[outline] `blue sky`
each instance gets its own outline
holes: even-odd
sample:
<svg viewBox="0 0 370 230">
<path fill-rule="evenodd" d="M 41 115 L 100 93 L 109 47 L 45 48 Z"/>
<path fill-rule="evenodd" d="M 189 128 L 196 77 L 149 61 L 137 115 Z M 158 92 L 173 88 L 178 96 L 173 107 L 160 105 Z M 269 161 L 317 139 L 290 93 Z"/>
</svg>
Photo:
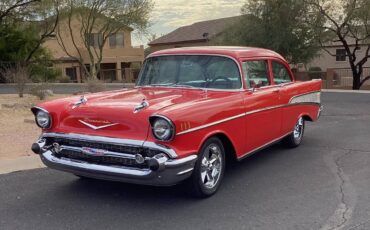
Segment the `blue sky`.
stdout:
<svg viewBox="0 0 370 230">
<path fill-rule="evenodd" d="M 152 25 L 149 32 L 156 34 L 157 37 L 170 32 L 179 27 L 191 24 L 195 22 L 206 20 L 235 16 L 240 14 L 240 10 L 242 6 L 247 0 L 154 0 L 154 9 L 152 13 L 151 20 Z M 143 37 L 139 39 L 136 35 L 133 39 L 133 45 L 147 44 L 147 39 Z"/>
</svg>

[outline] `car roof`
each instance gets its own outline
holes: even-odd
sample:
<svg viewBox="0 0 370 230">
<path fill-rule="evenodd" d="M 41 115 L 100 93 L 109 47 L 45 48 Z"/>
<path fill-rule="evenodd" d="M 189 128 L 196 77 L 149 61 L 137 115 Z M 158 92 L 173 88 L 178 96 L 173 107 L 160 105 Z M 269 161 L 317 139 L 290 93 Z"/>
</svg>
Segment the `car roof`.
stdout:
<svg viewBox="0 0 370 230">
<path fill-rule="evenodd" d="M 286 61 L 281 55 L 271 50 L 266 49 L 262 48 L 249 47 L 227 46 L 203 46 L 201 47 L 190 47 L 176 48 L 168 49 L 157 51 L 149 55 L 148 57 L 158 56 L 165 55 L 177 55 L 186 54 L 184 55 L 196 54 L 223 55 L 232 57 L 237 59 L 241 58 L 258 57 L 273 57 L 281 59 Z"/>
</svg>

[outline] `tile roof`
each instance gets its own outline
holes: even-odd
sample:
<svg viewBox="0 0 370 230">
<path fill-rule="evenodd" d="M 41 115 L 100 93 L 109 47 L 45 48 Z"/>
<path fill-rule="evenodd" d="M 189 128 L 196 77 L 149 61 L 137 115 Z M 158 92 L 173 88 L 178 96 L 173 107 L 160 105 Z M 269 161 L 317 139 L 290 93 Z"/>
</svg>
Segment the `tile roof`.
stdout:
<svg viewBox="0 0 370 230">
<path fill-rule="evenodd" d="M 204 41 L 208 38 L 211 38 L 217 35 L 234 23 L 239 20 L 241 16 L 236 16 L 234 17 L 222 18 L 218 19 L 198 22 L 191 25 L 181 27 L 163 36 L 156 39 L 149 43 L 150 46 L 155 45 L 163 44 L 184 42 L 199 41 Z"/>
</svg>

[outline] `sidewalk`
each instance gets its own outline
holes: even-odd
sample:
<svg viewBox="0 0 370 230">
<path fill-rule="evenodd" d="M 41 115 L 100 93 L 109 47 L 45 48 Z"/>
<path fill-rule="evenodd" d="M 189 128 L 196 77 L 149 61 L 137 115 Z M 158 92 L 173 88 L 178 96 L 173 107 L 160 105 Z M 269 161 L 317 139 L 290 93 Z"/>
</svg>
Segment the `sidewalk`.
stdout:
<svg viewBox="0 0 370 230">
<path fill-rule="evenodd" d="M 322 89 L 322 92 L 338 93 L 358 93 L 369 94 L 370 92 L 370 90 L 350 90 L 334 89 Z"/>
<path fill-rule="evenodd" d="M 12 172 L 25 170 L 32 169 L 41 168 L 45 167 L 40 158 L 37 154 L 32 156 L 15 158 L 16 159 L 10 159 L 0 160 L 0 174 L 6 174 Z"/>
</svg>

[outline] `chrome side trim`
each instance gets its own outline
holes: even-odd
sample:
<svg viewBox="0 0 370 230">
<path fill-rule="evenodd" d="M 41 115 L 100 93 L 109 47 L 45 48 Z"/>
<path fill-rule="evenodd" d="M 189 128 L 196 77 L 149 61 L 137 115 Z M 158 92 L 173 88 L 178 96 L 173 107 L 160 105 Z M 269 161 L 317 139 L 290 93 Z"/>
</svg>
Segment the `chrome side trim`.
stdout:
<svg viewBox="0 0 370 230">
<path fill-rule="evenodd" d="M 293 132 L 288 132 L 288 133 L 277 138 L 265 144 L 263 144 L 263 145 L 256 148 L 244 154 L 239 157 L 238 158 L 239 161 L 243 159 L 251 154 L 260 150 L 264 148 L 268 147 L 268 146 L 273 144 L 287 136 L 291 134 Z"/>
<path fill-rule="evenodd" d="M 241 114 L 234 116 L 223 119 L 218 121 L 203 125 L 193 128 L 177 133 L 176 135 L 180 135 L 185 134 L 187 133 L 196 131 L 202 129 L 212 126 L 228 121 L 239 118 L 245 116 L 245 113 L 244 113 L 242 114 Z"/>
<path fill-rule="evenodd" d="M 60 133 L 44 132 L 41 137 L 58 137 L 62 138 L 78 140 L 82 140 L 96 142 L 100 142 L 121 145 L 125 145 L 135 147 L 145 147 L 162 151 L 168 155 L 172 158 L 177 158 L 177 156 L 176 152 L 172 149 L 162 145 L 157 144 L 153 142 L 135 140 L 127 139 L 115 138 L 99 136 L 94 136 L 81 134 L 69 133 L 68 134 L 64 133 Z"/>
<path fill-rule="evenodd" d="M 306 103 L 312 103 L 321 104 L 321 91 L 312 91 L 314 92 L 310 92 L 294 96 L 289 100 L 289 104 Z"/>
<path fill-rule="evenodd" d="M 250 111 L 245 113 L 245 115 L 249 115 L 265 111 L 274 109 L 284 107 L 288 105 L 278 105 L 276 106 L 264 107 L 266 108 Z"/>
<path fill-rule="evenodd" d="M 237 115 L 233 116 L 217 121 L 196 127 L 177 133 L 176 135 L 181 135 L 192 132 L 222 123 L 239 118 L 245 116 L 274 109 L 292 106 L 301 105 L 305 105 L 310 104 L 320 106 L 320 102 L 307 100 L 299 101 L 295 101 L 291 100 L 295 97 L 296 97 L 315 94 L 317 93 L 321 93 L 321 91 L 314 91 L 316 92 L 311 92 L 300 95 L 295 96 L 291 98 L 288 104 L 284 104 L 273 106 L 266 107 L 264 108 L 251 111 Z M 318 95 L 313 95 L 316 96 Z"/>
</svg>

